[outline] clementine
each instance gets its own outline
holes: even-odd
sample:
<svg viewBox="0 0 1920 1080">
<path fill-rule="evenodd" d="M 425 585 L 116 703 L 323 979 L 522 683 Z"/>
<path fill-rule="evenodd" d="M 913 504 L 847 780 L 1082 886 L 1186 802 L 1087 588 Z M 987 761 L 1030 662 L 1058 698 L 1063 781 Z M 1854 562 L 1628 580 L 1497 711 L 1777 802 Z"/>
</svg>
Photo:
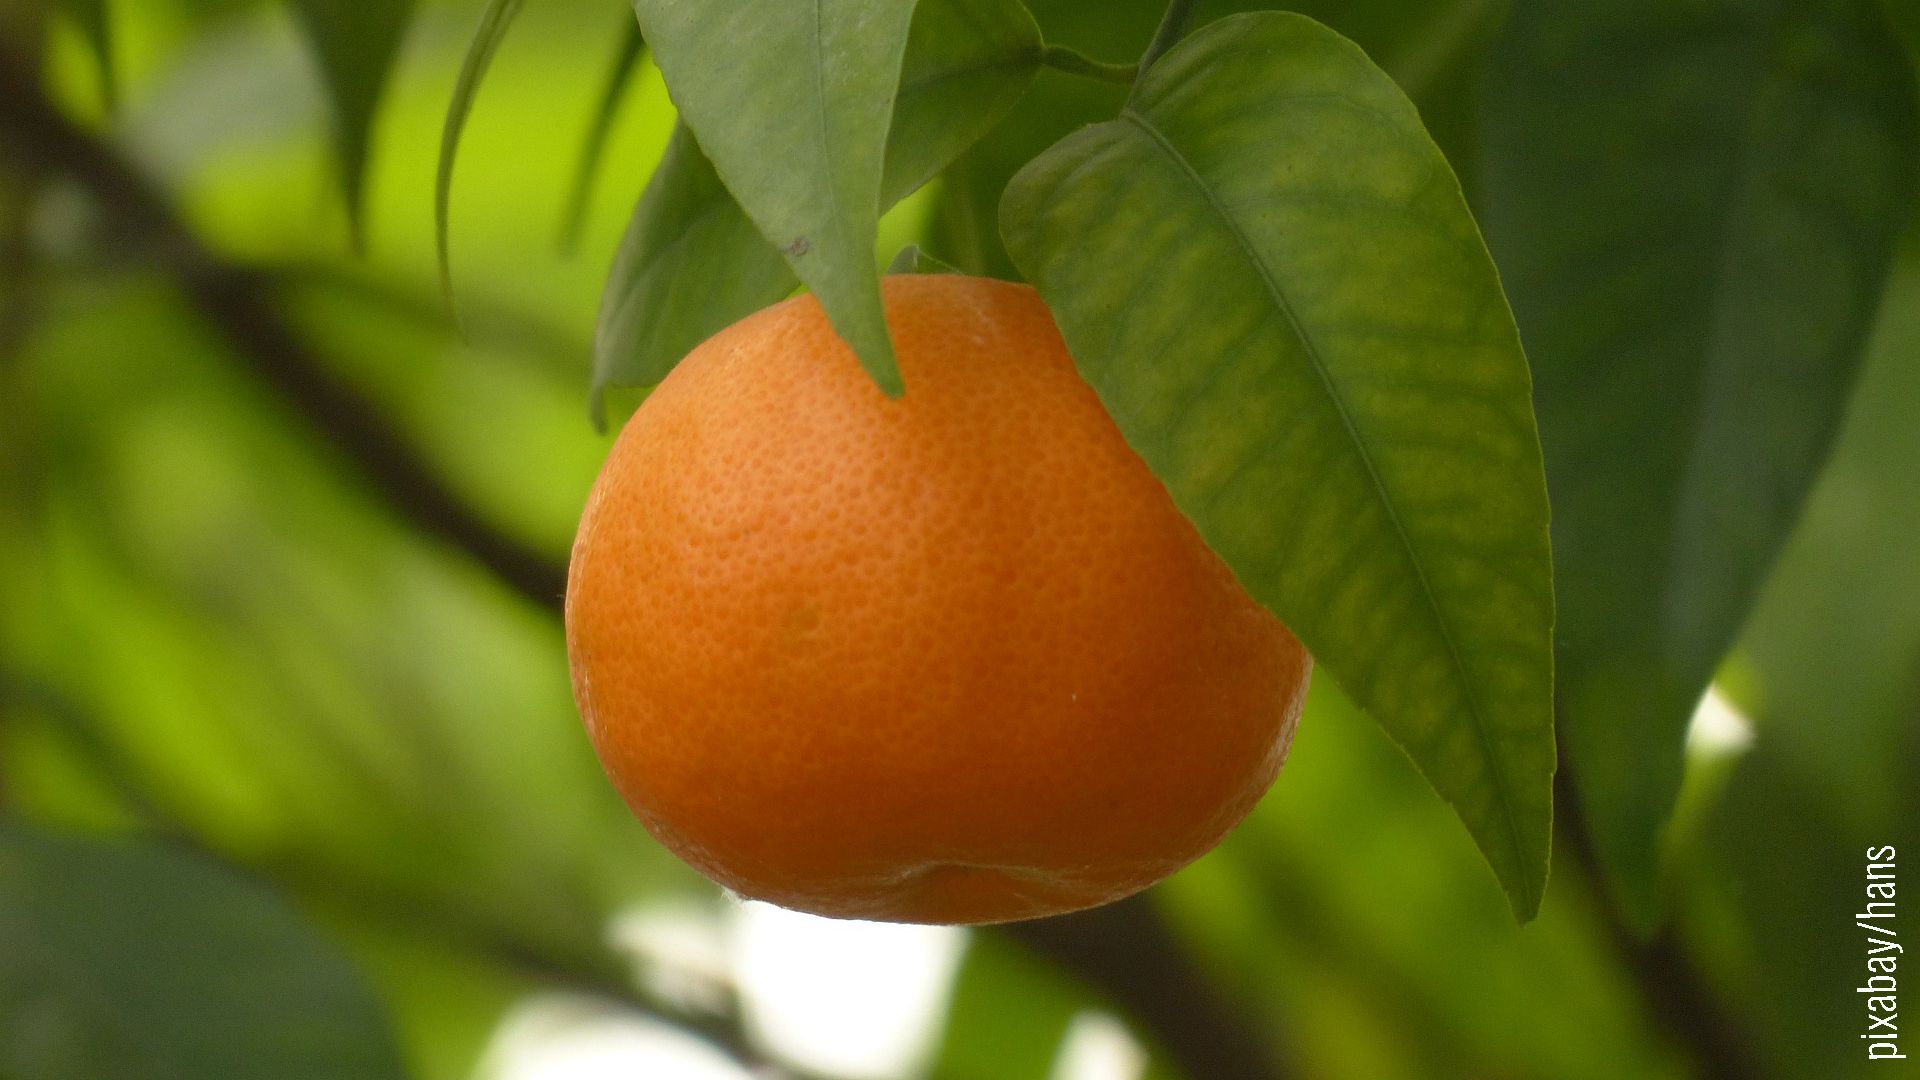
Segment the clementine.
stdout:
<svg viewBox="0 0 1920 1080">
<path fill-rule="evenodd" d="M 694 867 L 738 894 L 832 917 L 976 924 L 1044 916 L 1113 901 L 1154 883 L 1207 851 L 1241 820 L 1274 779 L 1290 744 L 1312 662 L 1287 628 L 1247 595 L 1125 440 L 1075 367 L 1045 306 L 1030 287 L 961 276 L 891 276 L 883 293 L 906 393 L 891 401 L 870 381 L 810 295 L 752 314 L 696 348 L 646 400 L 621 433 L 587 502 L 572 558 L 565 611 L 574 690 L 590 736 L 612 782 L 655 837 Z"/>
</svg>

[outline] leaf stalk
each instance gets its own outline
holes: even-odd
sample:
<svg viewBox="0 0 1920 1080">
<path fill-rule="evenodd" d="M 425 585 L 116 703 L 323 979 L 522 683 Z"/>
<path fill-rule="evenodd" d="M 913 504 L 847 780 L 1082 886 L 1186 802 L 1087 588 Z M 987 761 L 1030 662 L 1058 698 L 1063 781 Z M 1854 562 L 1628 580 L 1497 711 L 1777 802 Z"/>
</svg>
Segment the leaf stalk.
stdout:
<svg viewBox="0 0 1920 1080">
<path fill-rule="evenodd" d="M 1143 73 L 1180 39 L 1197 8 L 1197 0 L 1170 0 L 1162 21 L 1137 66 L 1138 71 Z"/>
<path fill-rule="evenodd" d="M 1045 46 L 1041 56 L 1041 64 L 1063 72 L 1112 83 L 1131 84 L 1140 70 L 1139 66 L 1104 62 L 1090 58 L 1069 47 L 1050 43 Z"/>
</svg>

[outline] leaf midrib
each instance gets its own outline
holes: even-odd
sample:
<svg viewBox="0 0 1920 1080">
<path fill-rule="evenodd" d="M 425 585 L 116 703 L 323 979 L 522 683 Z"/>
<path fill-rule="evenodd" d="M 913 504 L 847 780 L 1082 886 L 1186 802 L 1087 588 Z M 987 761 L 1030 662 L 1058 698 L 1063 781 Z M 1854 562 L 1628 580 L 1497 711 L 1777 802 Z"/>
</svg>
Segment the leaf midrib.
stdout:
<svg viewBox="0 0 1920 1080">
<path fill-rule="evenodd" d="M 1375 495 L 1384 509 L 1417 580 L 1465 694 L 1475 736 L 1486 759 L 1501 808 L 1501 820 L 1514 861 L 1524 909 L 1535 910 L 1538 898 L 1531 884 L 1526 853 L 1521 843 L 1508 782 L 1488 735 L 1483 707 L 1444 610 L 1439 606 L 1427 574 L 1377 470 L 1369 448 L 1332 379 L 1315 341 L 1306 331 L 1286 294 L 1237 221 L 1228 213 L 1205 180 L 1170 141 L 1143 115 L 1130 105 L 1120 113 L 1119 121 L 1131 124 L 1172 161 L 1201 195 L 1258 273 L 1264 288 L 1302 345 L 1310 363 L 1360 457 Z"/>
<path fill-rule="evenodd" d="M 813 24 L 810 39 L 815 95 L 815 112 L 822 151 L 825 156 L 826 167 L 821 171 L 836 233 L 843 238 L 848 232 L 844 206 L 841 201 L 833 163 L 838 159 L 827 121 L 827 93 L 822 39 L 825 21 L 822 9 L 823 0 L 813 0 Z"/>
</svg>

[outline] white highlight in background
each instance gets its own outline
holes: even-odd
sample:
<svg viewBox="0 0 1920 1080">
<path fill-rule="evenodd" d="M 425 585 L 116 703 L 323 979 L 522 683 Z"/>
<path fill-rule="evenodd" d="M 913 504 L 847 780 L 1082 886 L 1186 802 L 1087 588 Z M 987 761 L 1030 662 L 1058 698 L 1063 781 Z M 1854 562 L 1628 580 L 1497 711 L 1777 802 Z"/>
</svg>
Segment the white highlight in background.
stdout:
<svg viewBox="0 0 1920 1080">
<path fill-rule="evenodd" d="M 1081 1012 L 1069 1023 L 1049 1080 L 1138 1080 L 1148 1064 L 1147 1052 L 1120 1021 L 1105 1013 Z"/>
<path fill-rule="evenodd" d="M 1750 720 L 1737 710 L 1716 685 L 1709 687 L 1691 718 L 1686 738 L 1686 749 L 1689 756 L 1704 758 L 1719 758 L 1735 756 L 1750 749 L 1756 735 Z"/>
<path fill-rule="evenodd" d="M 878 1080 L 916 1074 L 925 1067 L 944 1022 L 954 977 L 965 946 L 966 932 L 955 928 L 828 920 L 750 901 L 734 911 L 733 968 L 751 1034 L 781 1058 L 804 1068 L 854 1080 Z"/>
<path fill-rule="evenodd" d="M 719 1015 L 728 1008 L 732 997 L 731 944 L 723 907 L 711 896 L 666 898 L 629 908 L 614 917 L 607 936 L 613 949 L 635 960 L 637 983 L 649 994 L 691 1012 Z"/>
<path fill-rule="evenodd" d="M 648 1076 L 678 1080 L 754 1080 L 754 1076 L 734 1063 L 725 1053 L 696 1037 L 628 1010 L 590 999 L 560 994 L 541 994 L 517 1004 L 496 1029 L 476 1075 L 491 1080 L 634 1080 Z"/>
</svg>

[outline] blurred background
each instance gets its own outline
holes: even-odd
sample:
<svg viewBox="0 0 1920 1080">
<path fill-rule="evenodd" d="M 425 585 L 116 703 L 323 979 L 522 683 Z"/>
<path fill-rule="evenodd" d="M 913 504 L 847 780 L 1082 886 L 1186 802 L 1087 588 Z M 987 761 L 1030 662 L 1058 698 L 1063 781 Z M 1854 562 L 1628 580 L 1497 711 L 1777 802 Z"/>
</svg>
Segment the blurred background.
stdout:
<svg viewBox="0 0 1920 1080">
<path fill-rule="evenodd" d="M 477 97 L 460 152 L 449 225 L 459 332 L 436 280 L 433 191 L 446 105 L 484 4 L 421 0 L 408 23 L 369 128 L 362 251 L 353 251 L 324 73 L 299 13 L 263 0 L 0 1 L 0 1070 L 0 1077 L 411 1077 L 417 1080 L 768 1077 L 1132 1080 L 1143 1077 L 1840 1077 L 1860 1074 L 1863 850 L 1920 841 L 1920 243 L 1910 223 L 1832 457 L 1690 735 L 1683 807 L 1667 833 L 1667 926 L 1650 939 L 1628 932 L 1564 827 L 1542 917 L 1519 928 L 1466 833 L 1398 750 L 1322 678 L 1278 786 L 1225 846 L 1141 898 L 1089 915 L 982 931 L 827 922 L 728 899 L 654 846 L 599 774 L 569 696 L 558 603 L 574 520 L 609 440 L 588 425 L 585 400 L 596 306 L 610 256 L 674 117 L 658 75 L 643 60 L 616 111 L 573 245 L 561 241 L 583 147 L 632 18 L 620 0 L 547 0 L 525 5 Z M 1477 72 L 1502 4 L 1305 6 L 1357 39 L 1408 88 L 1472 191 Z M 964 249 L 959 173 L 891 213 L 881 239 L 992 270 L 995 253 Z M 1160 5 L 1036 5 L 1049 34 L 1102 58 L 1137 56 Z M 1113 91 L 1043 72 L 1028 104 L 1061 129 L 1110 106 Z M 1050 140 L 1010 128 L 962 161 L 1022 160 Z M 337 0 L 341 20 L 381 7 Z"/>
</svg>

